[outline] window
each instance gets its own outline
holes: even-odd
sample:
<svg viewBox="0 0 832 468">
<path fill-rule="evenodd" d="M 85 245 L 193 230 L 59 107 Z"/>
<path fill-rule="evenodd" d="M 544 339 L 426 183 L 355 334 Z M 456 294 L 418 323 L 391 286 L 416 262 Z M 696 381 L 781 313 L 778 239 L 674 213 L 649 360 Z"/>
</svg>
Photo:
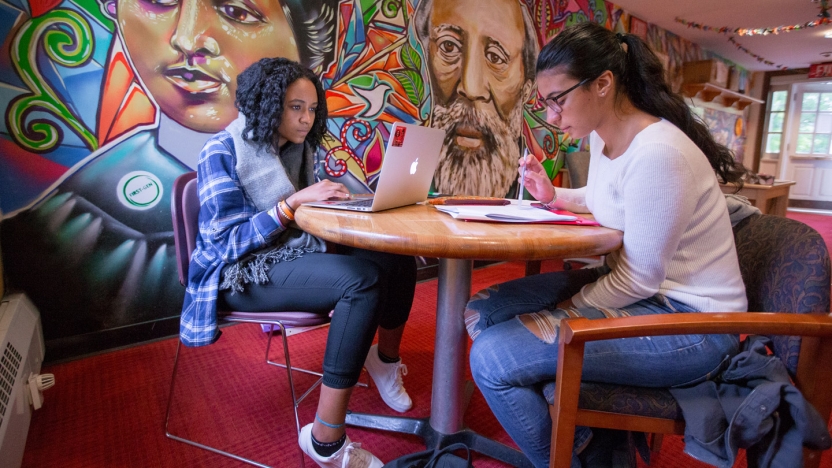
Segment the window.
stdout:
<svg viewBox="0 0 832 468">
<path fill-rule="evenodd" d="M 806 154 L 829 155 L 832 141 L 832 92 L 804 92 L 801 97 L 800 118 L 796 146 L 795 150 L 796 154 Z"/>
<path fill-rule="evenodd" d="M 765 148 L 765 153 L 767 153 L 768 159 L 778 159 L 782 150 L 784 132 L 785 130 L 786 106 L 788 99 L 788 90 L 778 90 L 772 92 L 771 95 Z"/>
</svg>

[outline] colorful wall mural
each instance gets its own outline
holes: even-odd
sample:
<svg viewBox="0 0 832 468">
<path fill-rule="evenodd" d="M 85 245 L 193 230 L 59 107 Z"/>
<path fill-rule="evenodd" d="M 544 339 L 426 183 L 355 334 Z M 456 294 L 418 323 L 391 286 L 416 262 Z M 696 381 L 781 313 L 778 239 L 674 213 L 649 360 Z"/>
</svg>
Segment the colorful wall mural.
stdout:
<svg viewBox="0 0 832 468">
<path fill-rule="evenodd" d="M 546 123 L 544 107 L 537 99 L 533 81 L 534 62 L 540 46 L 569 24 L 591 20 L 618 31 L 630 31 L 630 14 L 603 0 L 294 0 L 6 0 L 0 4 L 0 27 L 4 39 L 0 60 L 0 104 L 4 117 L 0 131 L 0 240 L 9 287 L 26 291 L 41 311 L 47 345 L 72 351 L 78 342 L 95 342 L 98 333 L 164 321 L 175 323 L 184 293 L 177 280 L 169 205 L 173 179 L 193 169 L 204 140 L 234 119 L 235 75 L 263 56 L 283 56 L 302 61 L 320 75 L 327 91 L 328 133 L 318 156 L 318 176 L 341 181 L 356 193 L 373 191 L 393 121 L 433 126 L 447 131 L 440 167 L 433 183 L 437 192 L 516 197 L 516 161 L 527 147 L 555 178 L 571 139 Z M 668 32 L 642 22 L 644 37 L 668 64 L 670 80 L 678 79 L 681 62 L 708 57 L 708 53 Z M 721 127 L 737 128 L 730 116 L 715 116 Z"/>
</svg>

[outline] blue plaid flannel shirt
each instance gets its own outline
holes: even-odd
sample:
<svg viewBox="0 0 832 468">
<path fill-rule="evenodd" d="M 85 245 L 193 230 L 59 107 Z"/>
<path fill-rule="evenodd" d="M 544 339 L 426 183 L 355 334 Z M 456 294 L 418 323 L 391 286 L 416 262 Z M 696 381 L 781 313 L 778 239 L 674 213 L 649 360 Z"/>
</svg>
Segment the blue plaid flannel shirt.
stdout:
<svg viewBox="0 0 832 468">
<path fill-rule="evenodd" d="M 223 131 L 210 138 L 200 153 L 197 170 L 198 194 L 200 202 L 199 223 L 199 236 L 189 264 L 188 281 L 180 323 L 180 340 L 187 346 L 201 346 L 211 344 L 217 340 L 220 334 L 217 324 L 217 301 L 221 270 L 225 264 L 233 264 L 246 255 L 261 248 L 275 240 L 284 229 L 265 211 L 259 211 L 244 192 L 235 169 L 236 161 L 233 139 L 230 133 Z"/>
</svg>

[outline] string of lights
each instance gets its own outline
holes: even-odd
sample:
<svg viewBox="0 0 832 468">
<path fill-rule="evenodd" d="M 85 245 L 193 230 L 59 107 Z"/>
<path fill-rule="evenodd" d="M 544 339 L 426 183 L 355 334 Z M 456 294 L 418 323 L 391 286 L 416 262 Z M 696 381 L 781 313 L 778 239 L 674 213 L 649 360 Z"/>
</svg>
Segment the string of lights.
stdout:
<svg viewBox="0 0 832 468">
<path fill-rule="evenodd" d="M 775 63 L 760 56 L 752 52 L 742 45 L 735 40 L 734 36 L 729 36 L 728 41 L 730 42 L 739 50 L 749 55 L 757 60 L 758 62 L 784 70 L 789 68 L 785 66 L 780 64 L 775 64 Z"/>
<path fill-rule="evenodd" d="M 697 29 L 705 31 L 711 31 L 722 34 L 728 35 L 728 41 L 734 45 L 737 49 L 756 59 L 758 62 L 781 69 L 789 68 L 773 62 L 757 54 L 752 52 L 741 44 L 737 42 L 734 35 L 743 36 L 758 36 L 777 35 L 783 33 L 793 32 L 830 24 L 832 24 L 832 19 L 830 16 L 828 0 L 820 0 L 818 19 L 799 24 L 787 25 L 774 27 L 758 28 L 734 28 L 726 26 L 716 27 L 686 20 L 679 17 L 674 18 L 676 22 L 684 25 L 689 28 Z"/>
<path fill-rule="evenodd" d="M 719 33 L 728 35 L 735 34 L 741 36 L 774 35 L 807 29 L 828 24 L 832 24 L 828 4 L 828 0 L 820 0 L 820 12 L 818 15 L 818 19 L 799 24 L 787 25 L 774 27 L 758 28 L 734 28 L 726 26 L 718 27 L 710 26 L 676 17 L 675 21 L 688 27 L 705 31 L 713 31 Z"/>
</svg>

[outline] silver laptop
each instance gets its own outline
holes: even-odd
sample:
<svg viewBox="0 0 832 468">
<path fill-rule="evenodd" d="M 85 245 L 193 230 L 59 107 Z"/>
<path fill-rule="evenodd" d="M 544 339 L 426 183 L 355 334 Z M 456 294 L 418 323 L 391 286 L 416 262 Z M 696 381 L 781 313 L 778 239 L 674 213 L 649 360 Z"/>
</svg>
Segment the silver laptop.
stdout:
<svg viewBox="0 0 832 468">
<path fill-rule="evenodd" d="M 397 122 L 393 124 L 391 135 L 388 141 L 375 193 L 371 195 L 355 195 L 351 200 L 318 201 L 304 204 L 309 206 L 368 212 L 375 212 L 413 204 L 426 200 L 434 173 L 438 164 L 440 152 L 445 135 L 444 130 Z"/>
</svg>

